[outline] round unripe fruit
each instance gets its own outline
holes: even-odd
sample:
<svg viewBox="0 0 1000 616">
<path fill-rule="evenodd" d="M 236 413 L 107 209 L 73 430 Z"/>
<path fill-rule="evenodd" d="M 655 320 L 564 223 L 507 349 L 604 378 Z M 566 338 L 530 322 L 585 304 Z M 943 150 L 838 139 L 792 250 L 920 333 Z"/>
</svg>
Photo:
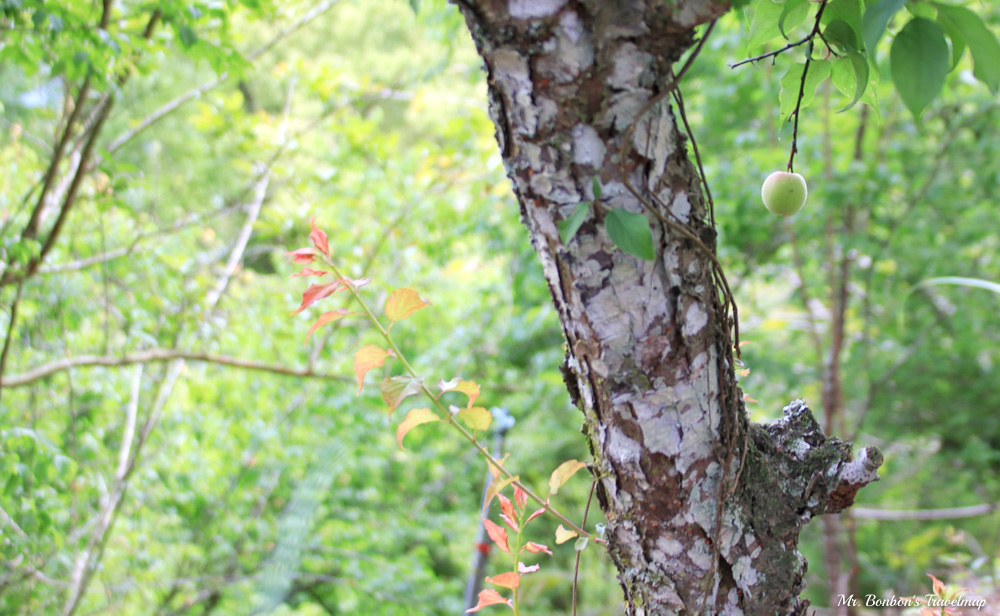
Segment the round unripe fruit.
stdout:
<svg viewBox="0 0 1000 616">
<path fill-rule="evenodd" d="M 807 185 L 801 174 L 778 171 L 768 176 L 762 185 L 761 194 L 764 203 L 768 210 L 775 214 L 785 217 L 792 216 L 802 208 L 807 198 Z"/>
</svg>

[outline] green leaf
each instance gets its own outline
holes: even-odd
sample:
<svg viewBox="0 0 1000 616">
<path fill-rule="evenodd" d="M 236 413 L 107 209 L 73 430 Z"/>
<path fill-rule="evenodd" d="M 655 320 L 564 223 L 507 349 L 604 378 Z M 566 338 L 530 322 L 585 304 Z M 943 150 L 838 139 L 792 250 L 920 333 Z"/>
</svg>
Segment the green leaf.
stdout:
<svg viewBox="0 0 1000 616">
<path fill-rule="evenodd" d="M 893 15 L 903 7 L 905 0 L 878 0 L 866 9 L 862 19 L 862 29 L 865 49 L 873 58 L 875 49 Z"/>
<path fill-rule="evenodd" d="M 954 70 L 960 61 L 966 48 L 966 44 L 964 38 L 961 33 L 951 21 L 947 19 L 939 19 L 938 21 L 951 43 L 951 59 L 950 70 Z"/>
<path fill-rule="evenodd" d="M 568 218 L 557 223 L 561 239 L 563 244 L 567 245 L 576 234 L 580 227 L 586 219 L 589 212 L 589 203 L 585 202 L 579 204 L 573 214 Z"/>
<path fill-rule="evenodd" d="M 750 24 L 750 31 L 748 47 L 748 52 L 752 55 L 764 44 L 780 35 L 778 24 L 783 9 L 782 5 L 774 3 L 770 0 L 755 0 L 752 7 L 753 13 Z"/>
<path fill-rule="evenodd" d="M 380 387 L 383 400 L 387 404 L 390 414 L 406 398 L 420 392 L 422 388 L 422 379 L 403 375 L 385 378 Z"/>
<path fill-rule="evenodd" d="M 782 78 L 779 99 L 780 114 L 783 119 L 787 119 L 795 109 L 797 102 L 800 88 L 802 84 L 803 64 L 794 64 Z M 830 62 L 811 61 L 806 76 L 800 110 L 805 108 L 814 100 L 816 87 L 830 74 Z"/>
<path fill-rule="evenodd" d="M 947 24 L 960 34 L 969 48 L 974 60 L 974 75 L 981 81 L 995 94 L 1000 90 L 1000 43 L 995 35 L 989 30 L 980 17 L 970 10 L 963 7 L 937 4 L 938 12 L 938 21 Z"/>
<path fill-rule="evenodd" d="M 788 39 L 787 31 L 792 29 L 802 23 L 808 14 L 809 10 L 809 4 L 804 0 L 786 0 L 778 21 L 778 26 L 780 34 Z"/>
<path fill-rule="evenodd" d="M 592 178 L 592 189 L 595 200 L 600 200 L 601 196 L 601 184 L 599 179 L 596 176 Z"/>
<path fill-rule="evenodd" d="M 179 38 L 184 47 L 188 48 L 194 45 L 198 40 L 197 33 L 191 28 L 187 26 L 181 26 L 178 31 Z"/>
<path fill-rule="evenodd" d="M 850 51 L 846 57 L 835 59 L 831 67 L 831 80 L 838 89 L 847 96 L 852 96 L 851 102 L 837 112 L 842 112 L 851 108 L 860 100 L 866 89 L 868 84 L 869 68 L 867 60 L 862 52 Z"/>
<path fill-rule="evenodd" d="M 836 20 L 840 20 L 846 23 L 854 33 L 855 39 L 860 42 L 862 39 L 862 6 L 860 0 L 832 0 L 827 6 L 823 16 L 824 23 L 829 24 Z M 855 48 L 860 50 L 860 46 Z"/>
<path fill-rule="evenodd" d="M 824 31 L 824 37 L 828 42 L 839 45 L 843 51 L 858 51 L 858 41 L 857 36 L 854 30 L 846 21 L 839 19 L 835 19 L 830 22 Z"/>
<path fill-rule="evenodd" d="M 918 120 L 926 108 L 941 91 L 949 68 L 949 50 L 941 27 L 934 22 L 923 18 L 914 18 L 898 33 L 893 42 L 890 53 L 890 65 L 894 83 L 905 105 Z"/>
<path fill-rule="evenodd" d="M 650 226 L 644 215 L 630 212 L 622 209 L 613 209 L 608 212 L 605 221 L 606 229 L 613 243 L 623 251 L 646 260 L 653 261 L 655 257 Z"/>
</svg>

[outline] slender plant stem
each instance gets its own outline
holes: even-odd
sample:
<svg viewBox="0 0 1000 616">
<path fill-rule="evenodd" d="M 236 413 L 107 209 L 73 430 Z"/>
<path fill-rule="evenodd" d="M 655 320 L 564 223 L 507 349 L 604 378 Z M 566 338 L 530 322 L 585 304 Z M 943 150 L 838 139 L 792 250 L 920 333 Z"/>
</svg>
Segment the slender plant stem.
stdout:
<svg viewBox="0 0 1000 616">
<path fill-rule="evenodd" d="M 543 499 L 522 483 L 510 471 L 506 470 L 476 438 L 471 432 L 454 420 L 451 414 L 425 384 L 422 379 L 409 363 L 392 338 L 388 331 L 382 324 L 347 277 L 343 275 L 330 258 L 324 258 L 325 264 L 329 266 L 338 279 L 345 282 L 347 288 L 361 306 L 369 320 L 374 324 L 397 358 L 412 377 L 420 380 L 422 391 L 444 415 L 444 422 L 450 425 L 460 432 L 498 472 L 507 479 L 513 479 L 512 484 L 524 491 L 527 496 L 546 508 L 546 513 L 550 514 L 574 530 L 581 536 L 592 538 L 590 534 L 549 505 L 548 499 Z M 593 540 L 603 543 L 601 539 Z"/>
</svg>

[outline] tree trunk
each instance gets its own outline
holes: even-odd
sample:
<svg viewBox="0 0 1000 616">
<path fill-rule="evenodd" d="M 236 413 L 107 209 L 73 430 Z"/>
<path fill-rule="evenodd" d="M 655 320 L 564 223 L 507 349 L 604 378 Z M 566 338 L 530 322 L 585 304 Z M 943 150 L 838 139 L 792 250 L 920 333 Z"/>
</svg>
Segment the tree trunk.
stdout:
<svg viewBox="0 0 1000 616">
<path fill-rule="evenodd" d="M 608 521 L 608 550 L 618 569 L 628 614 L 803 614 L 808 603 L 798 598 L 807 564 L 796 548 L 799 530 L 812 516 L 849 507 L 858 489 L 876 478 L 882 455 L 869 447 L 853 462 L 849 445 L 827 438 L 802 401 L 791 402 L 781 420 L 766 426 L 749 424 L 734 374 L 731 323 L 717 285 L 714 229 L 668 97 L 673 64 L 694 42 L 694 28 L 728 11 L 728 3 L 703 0 L 458 0 L 487 71 L 491 114 L 502 155 L 569 343 L 564 373 L 573 401 L 581 408 L 598 478 L 598 496 Z M 611 207 L 647 215 L 658 256 L 650 263 L 617 249 L 605 230 L 604 218 Z M 556 223 L 569 217 L 580 202 L 592 200 L 595 178 L 602 195 L 575 237 L 563 245 Z"/>
</svg>

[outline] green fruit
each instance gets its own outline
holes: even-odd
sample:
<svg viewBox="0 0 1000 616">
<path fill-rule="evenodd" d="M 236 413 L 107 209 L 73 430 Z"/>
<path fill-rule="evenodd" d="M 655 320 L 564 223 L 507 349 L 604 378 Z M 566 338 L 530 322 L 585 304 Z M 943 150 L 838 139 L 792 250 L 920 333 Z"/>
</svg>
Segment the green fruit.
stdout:
<svg viewBox="0 0 1000 616">
<path fill-rule="evenodd" d="M 768 176 L 764 182 L 761 191 L 762 200 L 769 211 L 780 216 L 787 217 L 794 215 L 801 209 L 807 199 L 807 185 L 801 174 L 777 171 Z"/>
</svg>

